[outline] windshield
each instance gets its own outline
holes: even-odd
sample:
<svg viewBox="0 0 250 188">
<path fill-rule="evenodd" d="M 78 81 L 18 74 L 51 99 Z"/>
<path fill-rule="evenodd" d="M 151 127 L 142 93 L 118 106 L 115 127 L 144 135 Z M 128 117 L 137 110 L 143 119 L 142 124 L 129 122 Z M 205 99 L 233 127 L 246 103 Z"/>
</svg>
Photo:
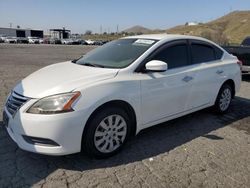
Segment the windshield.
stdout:
<svg viewBox="0 0 250 188">
<path fill-rule="evenodd" d="M 107 68 L 124 68 L 128 66 L 139 57 L 156 42 L 156 40 L 146 39 L 121 39 L 106 44 L 86 54 L 86 55 L 79 59 L 74 62 L 78 64 L 89 66 L 93 66 Z"/>
</svg>

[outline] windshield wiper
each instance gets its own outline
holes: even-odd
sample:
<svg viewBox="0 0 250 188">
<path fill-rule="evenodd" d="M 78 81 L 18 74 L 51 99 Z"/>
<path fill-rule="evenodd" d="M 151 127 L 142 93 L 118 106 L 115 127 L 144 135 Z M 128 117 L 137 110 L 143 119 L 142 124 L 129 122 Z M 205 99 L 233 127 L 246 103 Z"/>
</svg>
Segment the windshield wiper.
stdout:
<svg viewBox="0 0 250 188">
<path fill-rule="evenodd" d="M 86 63 L 82 64 L 82 65 L 94 67 L 99 67 L 104 68 L 104 66 L 102 65 L 90 63 Z"/>
<path fill-rule="evenodd" d="M 71 61 L 73 63 L 75 63 L 85 55 L 83 55 L 78 58 Z"/>
</svg>

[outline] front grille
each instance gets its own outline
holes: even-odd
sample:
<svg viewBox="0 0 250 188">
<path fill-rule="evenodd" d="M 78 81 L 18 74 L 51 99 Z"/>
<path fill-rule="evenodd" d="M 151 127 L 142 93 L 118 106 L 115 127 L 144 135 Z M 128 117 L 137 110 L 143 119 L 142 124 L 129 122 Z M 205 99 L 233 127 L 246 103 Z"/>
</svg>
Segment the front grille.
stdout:
<svg viewBox="0 0 250 188">
<path fill-rule="evenodd" d="M 6 105 L 6 107 L 9 113 L 13 116 L 14 116 L 16 112 L 20 109 L 22 105 L 26 103 L 29 99 L 29 98 L 23 96 L 13 91 L 7 100 Z"/>
</svg>

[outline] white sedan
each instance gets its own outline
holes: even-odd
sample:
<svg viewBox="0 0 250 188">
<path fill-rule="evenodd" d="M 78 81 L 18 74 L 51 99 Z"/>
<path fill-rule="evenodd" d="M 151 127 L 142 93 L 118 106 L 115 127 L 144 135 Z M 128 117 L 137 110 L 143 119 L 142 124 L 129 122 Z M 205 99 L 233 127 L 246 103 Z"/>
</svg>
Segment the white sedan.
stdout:
<svg viewBox="0 0 250 188">
<path fill-rule="evenodd" d="M 28 42 L 31 44 L 39 44 L 40 40 L 39 42 L 40 39 L 37 37 L 28 37 Z"/>
<path fill-rule="evenodd" d="M 6 37 L 4 41 L 6 43 L 17 43 L 17 37 Z"/>
<path fill-rule="evenodd" d="M 73 40 L 71 39 L 62 39 L 61 42 L 63 44 L 67 44 L 68 45 L 73 43 Z"/>
<path fill-rule="evenodd" d="M 228 110 L 231 101 L 240 87 L 241 79 L 240 65 L 237 58 L 231 55 L 214 43 L 203 38 L 179 35 L 141 35 L 121 39 L 111 42 L 88 53 L 84 56 L 76 60 L 51 65 L 35 72 L 24 79 L 13 89 L 7 99 L 3 115 L 3 122 L 9 134 L 19 147 L 28 151 L 50 155 L 64 155 L 84 151 L 92 157 L 108 157 L 118 152 L 126 142 L 130 136 L 135 135 L 143 129 L 202 109 L 213 106 L 218 113 L 224 113 Z"/>
</svg>

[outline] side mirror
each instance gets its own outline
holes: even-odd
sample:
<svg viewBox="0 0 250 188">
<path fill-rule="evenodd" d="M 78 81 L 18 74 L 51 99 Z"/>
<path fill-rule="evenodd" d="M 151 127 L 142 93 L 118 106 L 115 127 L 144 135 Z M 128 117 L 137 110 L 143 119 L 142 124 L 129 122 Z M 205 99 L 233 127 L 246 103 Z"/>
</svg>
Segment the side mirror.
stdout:
<svg viewBox="0 0 250 188">
<path fill-rule="evenodd" d="M 151 60 L 153 61 L 148 61 L 150 62 L 146 63 L 145 68 L 146 66 L 146 71 L 159 72 L 165 72 L 168 68 L 168 67 L 167 63 L 166 63 L 162 61 L 156 60 Z"/>
</svg>

